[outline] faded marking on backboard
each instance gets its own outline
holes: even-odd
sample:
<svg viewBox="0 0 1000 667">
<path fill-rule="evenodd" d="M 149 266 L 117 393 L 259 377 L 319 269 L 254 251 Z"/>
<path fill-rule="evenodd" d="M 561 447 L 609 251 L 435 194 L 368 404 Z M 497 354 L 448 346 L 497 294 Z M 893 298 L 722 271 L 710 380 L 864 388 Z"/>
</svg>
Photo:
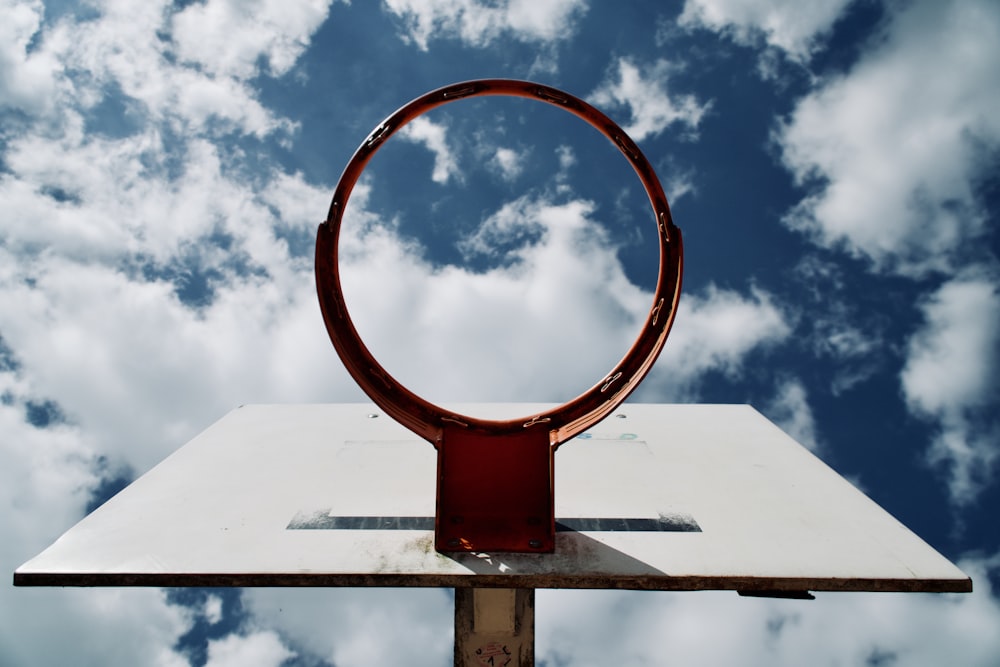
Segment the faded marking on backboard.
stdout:
<svg viewBox="0 0 1000 667">
<path fill-rule="evenodd" d="M 311 512 L 299 512 L 287 525 L 287 530 L 434 530 L 434 517 L 374 516 L 332 516 L 329 510 L 318 510 Z M 625 518 L 591 517 L 556 518 L 556 532 L 703 532 L 693 516 L 681 514 L 662 515 L 657 518 Z"/>
<path fill-rule="evenodd" d="M 618 434 L 599 432 L 594 432 L 588 431 L 577 436 L 576 440 L 591 440 L 614 441 L 637 441 L 638 435 L 634 433 L 616 433 Z M 643 441 L 641 444 L 645 444 Z"/>
<path fill-rule="evenodd" d="M 556 532 L 572 531 L 577 532 L 703 532 L 693 516 L 680 514 L 661 515 L 657 518 L 556 518 Z"/>
</svg>

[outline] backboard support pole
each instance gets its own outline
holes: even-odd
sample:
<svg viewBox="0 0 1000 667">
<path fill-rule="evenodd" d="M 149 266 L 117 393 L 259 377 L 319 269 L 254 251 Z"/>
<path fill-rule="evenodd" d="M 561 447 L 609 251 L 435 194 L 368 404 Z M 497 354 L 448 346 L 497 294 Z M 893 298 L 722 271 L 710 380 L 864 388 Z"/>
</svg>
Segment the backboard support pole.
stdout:
<svg viewBox="0 0 1000 667">
<path fill-rule="evenodd" d="M 455 588 L 455 626 L 454 663 L 456 667 L 534 667 L 534 611 L 535 589 L 480 588 Z"/>
</svg>

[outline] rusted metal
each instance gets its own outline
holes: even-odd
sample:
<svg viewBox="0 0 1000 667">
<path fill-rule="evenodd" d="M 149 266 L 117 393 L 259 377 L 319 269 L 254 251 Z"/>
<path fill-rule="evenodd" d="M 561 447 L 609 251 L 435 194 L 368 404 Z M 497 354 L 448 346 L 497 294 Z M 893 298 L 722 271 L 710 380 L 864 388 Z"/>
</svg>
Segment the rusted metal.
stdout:
<svg viewBox="0 0 1000 667">
<path fill-rule="evenodd" d="M 435 446 L 439 451 L 436 549 L 443 551 L 481 550 L 538 552 L 552 551 L 554 540 L 552 450 L 602 420 L 627 398 L 652 367 L 671 329 L 680 295 L 683 260 L 681 233 L 672 220 L 667 199 L 652 167 L 634 141 L 610 118 L 583 100 L 562 91 L 533 82 L 503 79 L 483 79 L 452 84 L 414 99 L 381 122 L 360 145 L 340 177 L 326 220 L 317 231 L 316 278 L 320 305 L 331 341 L 349 372 L 371 399 L 400 423 Z M 489 420 L 455 414 L 424 400 L 401 385 L 381 366 L 361 340 L 349 316 L 339 277 L 338 243 L 343 214 L 350 195 L 370 159 L 389 137 L 420 115 L 455 100 L 480 96 L 510 96 L 534 99 L 561 108 L 587 122 L 612 142 L 631 164 L 642 183 L 653 210 L 659 245 L 659 271 L 652 304 L 639 337 L 611 372 L 583 394 L 550 411 L 509 420 Z M 446 517 L 461 517 L 464 524 L 452 524 Z M 489 481 L 502 474 L 504 483 Z M 501 521 L 495 513 L 508 513 Z M 454 525 L 464 526 L 461 531 L 452 530 Z M 488 491 L 478 485 L 486 480 Z"/>
</svg>

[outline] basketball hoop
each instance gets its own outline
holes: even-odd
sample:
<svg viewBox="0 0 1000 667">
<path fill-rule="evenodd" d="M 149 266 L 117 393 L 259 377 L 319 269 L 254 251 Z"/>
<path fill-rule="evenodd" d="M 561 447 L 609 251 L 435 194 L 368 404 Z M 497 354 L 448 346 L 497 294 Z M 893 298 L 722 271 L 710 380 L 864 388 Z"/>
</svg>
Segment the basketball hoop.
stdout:
<svg viewBox="0 0 1000 667">
<path fill-rule="evenodd" d="M 458 83 L 432 91 L 406 104 L 379 124 L 356 150 L 338 182 L 326 221 L 318 228 L 316 254 L 317 289 L 325 324 L 334 346 L 350 374 L 370 398 L 390 416 L 435 446 L 439 451 L 437 538 L 437 550 L 551 551 L 554 547 L 554 520 L 552 510 L 552 460 L 554 449 L 604 419 L 631 393 L 654 365 L 670 330 L 679 300 L 683 260 L 680 230 L 673 224 L 665 194 L 650 164 L 633 140 L 612 120 L 585 101 L 557 89 L 528 81 L 484 79 Z M 480 96 L 508 96 L 535 99 L 562 109 L 582 119 L 607 137 L 632 165 L 644 187 L 653 210 L 659 244 L 659 271 L 652 305 L 638 339 L 612 371 L 584 393 L 554 409 L 516 419 L 487 420 L 450 412 L 421 398 L 399 383 L 380 365 L 362 341 L 349 316 L 339 276 L 338 244 L 343 215 L 350 195 L 368 162 L 389 137 L 420 115 L 453 101 Z M 489 469 L 489 479 L 480 472 Z"/>
</svg>

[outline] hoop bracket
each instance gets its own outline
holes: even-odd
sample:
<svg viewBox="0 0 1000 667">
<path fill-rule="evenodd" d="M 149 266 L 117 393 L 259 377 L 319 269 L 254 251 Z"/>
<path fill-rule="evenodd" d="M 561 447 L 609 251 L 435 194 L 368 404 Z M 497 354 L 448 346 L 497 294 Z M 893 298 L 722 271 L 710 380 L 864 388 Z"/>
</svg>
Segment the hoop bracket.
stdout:
<svg viewBox="0 0 1000 667">
<path fill-rule="evenodd" d="M 430 92 L 407 103 L 379 124 L 359 146 L 341 175 L 325 222 L 318 227 L 316 250 L 316 283 L 322 314 L 333 345 L 350 374 L 371 399 L 389 415 L 438 449 L 438 481 L 436 544 L 438 551 L 515 551 L 542 552 L 554 550 L 553 479 L 553 449 L 604 419 L 632 392 L 653 366 L 672 327 L 680 294 L 683 259 L 681 233 L 672 221 L 667 200 L 654 170 L 635 142 L 610 118 L 586 102 L 560 90 L 532 82 L 503 79 L 480 79 L 453 84 Z M 508 96 L 530 98 L 555 106 L 580 118 L 603 134 L 625 156 L 642 182 L 653 210 L 659 245 L 659 270 L 653 301 L 645 323 L 633 346 L 610 372 L 586 392 L 550 411 L 510 420 L 488 420 L 452 413 L 419 397 L 400 384 L 377 362 L 360 338 L 350 318 L 340 282 L 338 249 L 340 228 L 347 201 L 368 162 L 389 137 L 423 113 L 453 101 L 478 96 Z"/>
</svg>

